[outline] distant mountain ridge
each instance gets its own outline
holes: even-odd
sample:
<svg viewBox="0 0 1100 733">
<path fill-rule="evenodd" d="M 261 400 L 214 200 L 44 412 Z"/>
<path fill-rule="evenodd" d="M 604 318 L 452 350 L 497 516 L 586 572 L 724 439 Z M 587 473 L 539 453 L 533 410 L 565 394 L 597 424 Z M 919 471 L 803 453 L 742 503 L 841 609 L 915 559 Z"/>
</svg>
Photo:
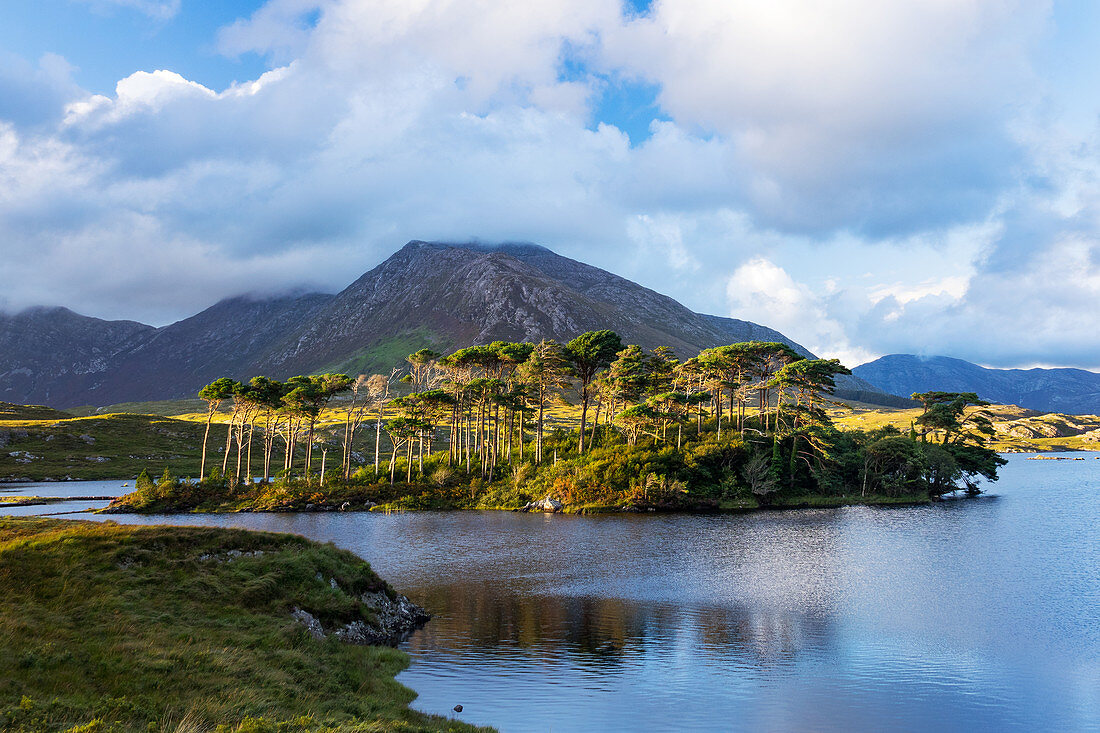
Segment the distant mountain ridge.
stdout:
<svg viewBox="0 0 1100 733">
<path fill-rule="evenodd" d="M 990 369 L 963 360 L 942 356 L 923 357 L 907 354 L 892 354 L 853 368 L 853 374 L 890 393 L 904 396 L 933 389 L 947 391 L 961 391 L 976 392 L 982 399 L 1003 404 L 1013 404 L 1033 410 L 1071 414 L 1100 414 L 1100 374 L 1086 370 L 1067 368 L 1045 369 Z"/>
<path fill-rule="evenodd" d="M 239 297 L 226 299 L 191 317 L 159 329 L 129 321 L 102 321 L 59 308 L 40 308 L 0 317 L 0 400 L 65 407 L 191 397 L 203 385 L 222 375 L 240 379 L 262 374 L 277 378 L 323 371 L 370 372 L 400 363 L 404 355 L 426 346 L 441 351 L 496 340 L 568 340 L 587 330 L 610 328 L 625 340 L 649 348 L 668 345 L 683 359 L 705 348 L 746 340 L 781 341 L 810 357 L 810 352 L 773 329 L 751 322 L 694 313 L 673 299 L 621 277 L 532 244 L 487 245 L 412 241 L 336 295 L 312 293 L 265 298 Z M 858 378 L 843 377 L 840 394 L 854 399 L 896 401 Z"/>
</svg>

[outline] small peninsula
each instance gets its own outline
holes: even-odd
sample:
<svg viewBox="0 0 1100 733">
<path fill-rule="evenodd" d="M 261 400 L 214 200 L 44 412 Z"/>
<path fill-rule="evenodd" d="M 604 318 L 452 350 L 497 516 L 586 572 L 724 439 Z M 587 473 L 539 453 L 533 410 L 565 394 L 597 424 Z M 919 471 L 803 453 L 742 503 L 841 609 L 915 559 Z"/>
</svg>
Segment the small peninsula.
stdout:
<svg viewBox="0 0 1100 733">
<path fill-rule="evenodd" d="M 6 640 L 0 662 L 0 686 L 11 705 L 0 711 L 0 728 L 13 731 L 67 730 L 92 732 L 165 730 L 272 731 L 473 731 L 458 721 L 420 714 L 407 708 L 415 695 L 392 678 L 409 663 L 406 654 L 387 646 L 423 622 L 426 615 L 389 587 L 364 561 L 349 552 L 291 535 L 222 529 L 144 526 L 35 518 L 1 518 L 0 523 L 0 631 Z"/>
</svg>

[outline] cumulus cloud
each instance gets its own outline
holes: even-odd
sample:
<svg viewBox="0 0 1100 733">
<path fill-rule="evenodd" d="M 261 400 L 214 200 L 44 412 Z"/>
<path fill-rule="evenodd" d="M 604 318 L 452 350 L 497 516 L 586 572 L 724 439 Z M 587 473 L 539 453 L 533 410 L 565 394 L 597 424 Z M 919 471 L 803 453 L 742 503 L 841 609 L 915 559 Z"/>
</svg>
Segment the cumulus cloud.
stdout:
<svg viewBox="0 0 1100 733">
<path fill-rule="evenodd" d="M 870 355 L 868 351 L 849 343 L 843 325 L 829 315 L 828 292 L 816 293 L 803 283 L 796 282 L 785 270 L 763 257 L 755 257 L 737 268 L 727 281 L 726 290 L 730 311 L 739 317 L 770 325 L 793 338 L 816 354 L 825 358 L 839 358 L 845 365 L 853 366 L 867 360 Z"/>
<path fill-rule="evenodd" d="M 1035 83 L 1027 55 L 1047 28 L 1048 4 L 1027 2 L 845 0 L 828 4 L 806 0 L 778 0 L 766 3 L 732 3 L 721 0 L 656 0 L 650 13 L 629 21 L 606 38 L 603 53 L 626 74 L 638 75 L 660 86 L 659 102 L 680 123 L 723 135 L 735 143 L 745 196 L 764 224 L 812 231 L 844 226 L 878 235 L 954 223 L 971 217 L 975 207 L 988 206 L 1008 179 L 1019 151 L 1006 124 L 1005 108 L 1019 105 Z"/>
<path fill-rule="evenodd" d="M 742 3 L 657 0 L 645 14 L 626 14 L 617 0 L 568 0 L 530 5 L 409 0 L 271 0 L 212 39 L 224 55 L 260 54 L 271 63 L 267 74 L 223 89 L 211 89 L 168 68 L 135 70 L 106 95 L 79 90 L 63 57 L 0 59 L 0 245 L 18 283 L 4 292 L 9 307 L 58 302 L 96 315 L 168 322 L 238 292 L 306 285 L 341 288 L 409 238 L 531 240 L 638 280 L 699 310 L 749 318 L 777 328 L 814 350 L 852 363 L 889 351 L 942 351 L 985 362 L 1023 360 L 1100 364 L 1100 352 L 1081 304 L 1094 303 L 1100 203 L 1095 146 L 1047 127 L 1042 76 L 1033 66 L 1034 49 L 1051 30 L 1047 3 L 924 0 Z M 655 89 L 659 112 L 644 140 L 633 139 L 598 112 L 607 88 L 640 81 Z M 119 0 L 115 4 L 170 18 L 179 3 Z M 168 278 L 182 283 L 172 290 L 155 285 Z M 1019 324 L 1035 330 L 1024 343 Z"/>
</svg>

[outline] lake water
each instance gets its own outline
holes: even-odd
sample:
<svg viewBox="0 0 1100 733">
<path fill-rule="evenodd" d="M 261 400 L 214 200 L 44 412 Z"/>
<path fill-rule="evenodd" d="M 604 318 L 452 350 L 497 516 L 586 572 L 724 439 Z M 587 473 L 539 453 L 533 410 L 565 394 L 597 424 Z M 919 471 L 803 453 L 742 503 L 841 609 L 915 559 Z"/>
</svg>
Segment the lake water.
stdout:
<svg viewBox="0 0 1100 733">
<path fill-rule="evenodd" d="M 34 497 L 55 498 L 82 497 L 103 497 L 118 496 L 132 489 L 133 482 L 125 480 L 100 481 L 0 483 L 0 497 Z M 48 504 L 24 506 L 6 506 L 0 503 L 0 514 L 20 516 L 37 515 L 55 515 L 64 517 L 70 513 L 103 508 L 109 504 L 109 500 L 92 500 L 77 498 L 71 501 L 52 502 Z"/>
<path fill-rule="evenodd" d="M 874 731 L 1100 731 L 1100 461 L 1029 461 L 1013 455 L 989 496 L 927 507 L 812 510 L 715 516 L 670 515 L 579 517 L 484 513 L 115 516 L 121 522 L 171 522 L 289 531 L 341 545 L 366 558 L 395 587 L 435 613 L 436 618 L 404 645 L 414 662 L 398 679 L 419 693 L 415 708 L 444 715 L 461 703 L 463 720 L 511 731 L 628 730 Z"/>
</svg>

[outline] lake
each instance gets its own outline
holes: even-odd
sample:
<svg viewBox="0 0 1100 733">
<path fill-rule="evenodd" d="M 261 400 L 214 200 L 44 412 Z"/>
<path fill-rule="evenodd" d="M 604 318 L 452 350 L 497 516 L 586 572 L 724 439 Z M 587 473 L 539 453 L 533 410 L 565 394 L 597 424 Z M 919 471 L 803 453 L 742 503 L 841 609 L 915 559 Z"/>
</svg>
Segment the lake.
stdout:
<svg viewBox="0 0 1100 733">
<path fill-rule="evenodd" d="M 740 515 L 548 516 L 496 512 L 352 513 L 114 516 L 120 522 L 197 524 L 288 531 L 340 545 L 364 557 L 395 587 L 437 615 L 404 645 L 414 661 L 398 679 L 420 694 L 413 707 L 442 715 L 463 704 L 460 719 L 509 731 L 628 730 L 903 731 L 1100 731 L 1100 459 L 1080 461 L 1032 461 L 1015 454 L 988 496 L 921 507 L 775 511 Z M 56 505 L 26 508 L 56 513 Z M 35 484 L 19 491 L 42 494 Z M 82 488 L 63 495 L 91 495 Z"/>
<path fill-rule="evenodd" d="M 45 482 L 32 482 L 0 483 L 0 497 L 34 496 L 48 498 L 93 497 L 118 496 L 132 489 L 133 480 L 108 480 L 103 481 Z M 38 515 L 57 515 L 64 518 L 70 513 L 103 508 L 110 504 L 108 500 L 91 500 L 84 498 L 75 498 L 74 500 L 54 502 L 48 504 L 24 506 L 6 506 L 0 503 L 0 514 L 19 516 Z"/>
</svg>

